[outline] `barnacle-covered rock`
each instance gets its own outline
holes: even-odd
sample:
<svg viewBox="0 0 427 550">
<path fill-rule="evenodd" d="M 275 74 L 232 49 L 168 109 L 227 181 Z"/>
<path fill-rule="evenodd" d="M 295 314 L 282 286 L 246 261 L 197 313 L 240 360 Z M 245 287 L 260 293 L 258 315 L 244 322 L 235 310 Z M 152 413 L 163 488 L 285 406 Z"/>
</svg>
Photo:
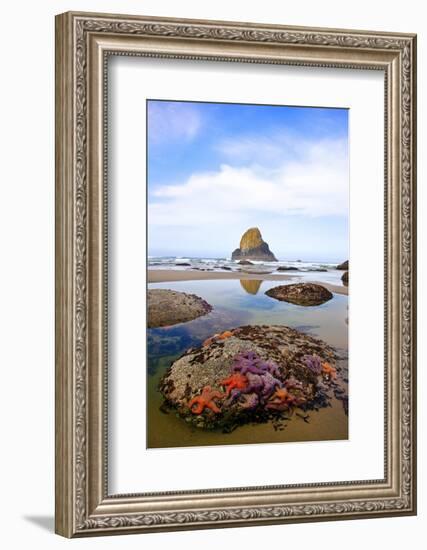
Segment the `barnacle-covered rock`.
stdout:
<svg viewBox="0 0 427 550">
<path fill-rule="evenodd" d="M 192 320 L 208 313 L 212 310 L 212 306 L 204 300 L 196 295 L 167 289 L 148 289 L 148 327 L 153 328 L 174 325 Z"/>
<path fill-rule="evenodd" d="M 279 285 L 265 292 L 267 296 L 274 298 L 280 301 L 285 301 L 294 304 L 304 306 L 313 306 L 320 305 L 333 298 L 333 294 L 327 289 L 321 285 L 313 283 L 297 283 L 295 284 Z"/>
</svg>

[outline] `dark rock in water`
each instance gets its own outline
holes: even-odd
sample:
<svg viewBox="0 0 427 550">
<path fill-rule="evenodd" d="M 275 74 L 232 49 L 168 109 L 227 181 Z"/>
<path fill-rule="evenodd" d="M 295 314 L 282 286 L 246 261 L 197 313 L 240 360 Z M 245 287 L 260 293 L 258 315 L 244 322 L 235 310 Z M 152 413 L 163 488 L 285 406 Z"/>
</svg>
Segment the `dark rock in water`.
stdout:
<svg viewBox="0 0 427 550">
<path fill-rule="evenodd" d="M 252 262 L 248 260 L 242 260 L 238 261 L 238 264 L 243 265 L 254 265 L 253 262 Z"/>
<path fill-rule="evenodd" d="M 235 260 L 244 259 L 262 261 L 278 261 L 274 255 L 270 250 L 268 245 L 262 238 L 260 230 L 256 227 L 247 230 L 243 235 L 240 242 L 240 247 L 234 250 L 232 254 L 232 259 Z"/>
<path fill-rule="evenodd" d="M 220 266 L 219 265 L 220 269 L 228 271 L 232 271 L 232 268 L 227 266 Z"/>
<path fill-rule="evenodd" d="M 299 269 L 295 267 L 291 266 L 279 266 L 277 269 L 277 271 L 299 271 Z"/>
<path fill-rule="evenodd" d="M 322 304 L 328 300 L 332 299 L 333 295 L 329 290 L 322 286 L 314 283 L 296 283 L 298 284 L 282 285 L 273 288 L 265 292 L 265 294 L 280 301 L 284 301 L 303 306 L 313 306 Z"/>
<path fill-rule="evenodd" d="M 204 300 L 196 295 L 179 292 L 167 289 L 148 289 L 148 328 L 168 326 L 189 321 L 204 315 L 212 310 L 212 306 Z"/>
<path fill-rule="evenodd" d="M 179 266 L 191 266 L 191 263 L 185 262 L 178 262 L 174 265 Z"/>
<path fill-rule="evenodd" d="M 340 264 L 335 268 L 338 270 L 349 270 L 349 262 L 348 260 Z"/>
<path fill-rule="evenodd" d="M 347 271 L 342 275 L 341 279 L 344 285 L 347 286 L 348 286 L 349 282 L 349 272 Z"/>
<path fill-rule="evenodd" d="M 221 429 L 226 433 L 247 422 L 265 422 L 284 413 L 291 413 L 298 407 L 308 410 L 322 406 L 329 406 L 330 402 L 321 388 L 336 385 L 342 370 L 336 350 L 324 342 L 286 326 L 255 326 L 239 327 L 208 338 L 200 348 L 191 348 L 173 363 L 161 380 L 159 388 L 165 399 L 165 405 L 175 410 L 186 421 L 200 428 Z M 317 371 L 309 366 L 317 361 L 320 367 Z M 319 398 L 321 393 L 323 401 Z"/>
</svg>

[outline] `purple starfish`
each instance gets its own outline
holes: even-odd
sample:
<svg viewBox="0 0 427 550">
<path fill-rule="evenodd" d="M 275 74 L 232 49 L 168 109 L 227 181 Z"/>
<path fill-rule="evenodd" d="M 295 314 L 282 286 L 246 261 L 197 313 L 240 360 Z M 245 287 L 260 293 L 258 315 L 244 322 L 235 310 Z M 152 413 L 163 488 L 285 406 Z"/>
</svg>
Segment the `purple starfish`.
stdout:
<svg viewBox="0 0 427 550">
<path fill-rule="evenodd" d="M 246 375 L 248 380 L 248 383 L 246 387 L 242 389 L 233 389 L 230 394 L 229 403 L 233 403 L 240 395 L 255 393 L 260 400 L 267 400 L 274 392 L 277 387 L 282 387 L 282 383 L 269 372 L 264 372 L 261 374 L 254 374 L 249 371 Z"/>
<path fill-rule="evenodd" d="M 241 408 L 244 409 L 249 410 L 253 410 L 258 406 L 259 402 L 259 398 L 257 394 L 255 393 L 250 393 L 252 394 L 247 394 L 243 396 L 243 401 L 241 404 Z"/>
<path fill-rule="evenodd" d="M 320 375 L 322 371 L 322 367 L 320 358 L 318 356 L 310 355 L 305 355 L 302 359 L 305 364 L 309 370 L 311 370 L 314 374 L 319 375 Z"/>
<path fill-rule="evenodd" d="M 247 393 L 254 392 L 258 394 L 259 396 L 262 392 L 264 387 L 264 381 L 263 377 L 259 374 L 255 374 L 249 371 L 246 375 L 248 380 L 247 390 L 244 391 Z"/>
<path fill-rule="evenodd" d="M 281 381 L 276 378 L 269 372 L 265 372 L 261 377 L 263 380 L 263 388 L 260 396 L 264 399 L 268 399 L 274 392 L 277 387 L 282 387 Z"/>
<path fill-rule="evenodd" d="M 271 374 L 278 375 L 279 373 L 279 368 L 274 362 L 270 361 L 264 361 L 260 358 L 252 351 L 247 351 L 249 352 L 237 354 L 234 359 L 233 370 L 239 371 L 243 374 L 251 373 L 261 375 L 266 372 L 270 372 Z"/>
<path fill-rule="evenodd" d="M 247 376 L 248 382 L 246 388 L 240 389 L 233 389 L 230 394 L 229 402 L 231 403 L 242 394 L 246 394 L 255 393 L 259 396 L 261 394 L 264 386 L 264 381 L 260 375 L 249 372 L 246 376 Z"/>
<path fill-rule="evenodd" d="M 233 370 L 242 372 L 240 374 L 245 374 L 249 372 L 253 374 L 262 374 L 264 371 L 257 366 L 258 358 L 254 352 L 247 352 L 236 355 L 234 359 Z"/>
<path fill-rule="evenodd" d="M 255 374 L 248 372 L 246 376 L 247 376 L 248 380 L 248 385 L 244 392 L 245 393 L 253 392 L 257 393 L 260 398 L 267 399 L 275 391 L 276 387 L 281 387 L 282 383 L 269 372 L 265 372 L 261 375 Z"/>
<path fill-rule="evenodd" d="M 291 377 L 284 382 L 284 387 L 287 389 L 294 389 L 303 390 L 303 383 L 297 380 L 293 377 Z"/>
<path fill-rule="evenodd" d="M 270 373 L 274 376 L 279 376 L 280 374 L 279 368 L 277 364 L 272 361 L 264 361 L 260 360 L 258 364 L 258 367 L 262 370 Z"/>
</svg>

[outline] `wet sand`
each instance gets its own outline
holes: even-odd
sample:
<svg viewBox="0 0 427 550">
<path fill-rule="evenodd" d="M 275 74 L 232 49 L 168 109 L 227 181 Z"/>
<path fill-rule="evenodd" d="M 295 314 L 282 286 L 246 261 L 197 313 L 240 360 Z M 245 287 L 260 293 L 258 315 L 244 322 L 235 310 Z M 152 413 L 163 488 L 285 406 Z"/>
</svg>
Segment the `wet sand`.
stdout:
<svg viewBox="0 0 427 550">
<path fill-rule="evenodd" d="M 332 292 L 337 294 L 348 295 L 348 287 L 317 281 L 315 272 L 313 272 L 313 279 L 305 279 L 302 281 L 298 279 L 298 275 L 282 274 L 256 274 L 240 272 L 225 272 L 201 271 L 189 269 L 185 270 L 166 270 L 148 269 L 148 283 L 159 283 L 185 281 L 208 280 L 220 280 L 224 279 L 245 280 L 288 281 L 289 283 L 294 282 L 311 282 L 320 284 Z"/>
</svg>

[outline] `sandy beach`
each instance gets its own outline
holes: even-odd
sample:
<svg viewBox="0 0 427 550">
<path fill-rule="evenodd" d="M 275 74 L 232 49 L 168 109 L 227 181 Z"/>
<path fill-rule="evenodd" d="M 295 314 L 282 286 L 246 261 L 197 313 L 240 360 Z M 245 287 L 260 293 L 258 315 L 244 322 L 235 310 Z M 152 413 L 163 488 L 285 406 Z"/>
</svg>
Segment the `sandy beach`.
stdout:
<svg viewBox="0 0 427 550">
<path fill-rule="evenodd" d="M 185 270 L 176 270 L 170 269 L 166 270 L 148 269 L 148 283 L 159 283 L 183 281 L 212 280 L 221 280 L 225 279 L 240 280 L 259 280 L 285 282 L 296 282 L 299 280 L 297 275 L 279 274 L 251 274 L 242 272 L 238 273 L 232 272 L 225 272 L 201 271 L 189 269 Z M 332 292 L 337 294 L 348 295 L 348 287 L 335 285 L 328 283 L 316 281 L 315 271 L 311 282 L 320 284 Z"/>
</svg>

